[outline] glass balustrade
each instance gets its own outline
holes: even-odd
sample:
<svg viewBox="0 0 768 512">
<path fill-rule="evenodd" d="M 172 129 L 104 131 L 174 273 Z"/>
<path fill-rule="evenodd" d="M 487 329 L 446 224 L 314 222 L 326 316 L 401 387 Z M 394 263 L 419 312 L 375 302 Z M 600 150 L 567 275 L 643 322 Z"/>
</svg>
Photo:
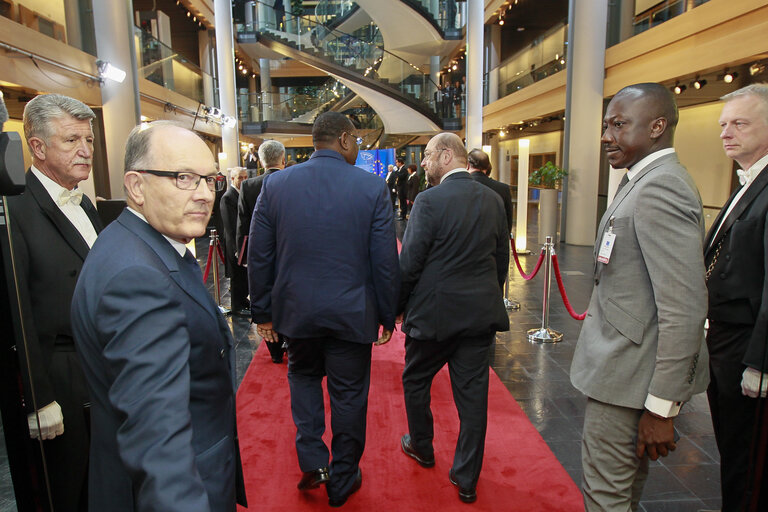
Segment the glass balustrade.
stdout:
<svg viewBox="0 0 768 512">
<path fill-rule="evenodd" d="M 281 87 L 278 92 L 268 93 L 249 93 L 247 89 L 240 89 L 238 96 L 238 114 L 241 122 L 285 121 L 312 123 L 319 114 L 330 109 L 338 102 L 349 96 L 351 91 L 342 84 L 331 78 L 326 84 L 319 86 Z"/>
<path fill-rule="evenodd" d="M 466 24 L 466 2 L 458 2 L 455 0 L 400 0 L 405 3 L 419 6 L 423 12 L 427 13 L 446 34 L 451 32 L 460 31 Z"/>
<path fill-rule="evenodd" d="M 134 35 L 137 55 L 139 76 L 201 103 L 212 105 L 216 85 L 213 78 L 176 51 L 162 43 L 147 32 L 138 27 L 134 27 Z"/>
</svg>

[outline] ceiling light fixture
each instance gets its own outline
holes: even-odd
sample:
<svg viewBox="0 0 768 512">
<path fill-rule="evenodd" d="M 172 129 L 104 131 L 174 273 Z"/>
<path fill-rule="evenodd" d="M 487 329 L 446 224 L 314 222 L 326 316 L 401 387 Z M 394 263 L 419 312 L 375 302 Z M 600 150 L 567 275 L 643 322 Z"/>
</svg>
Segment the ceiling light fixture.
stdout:
<svg viewBox="0 0 768 512">
<path fill-rule="evenodd" d="M 760 62 L 754 62 L 749 68 L 749 72 L 751 76 L 754 76 L 761 73 L 765 71 L 765 65 Z"/>
<path fill-rule="evenodd" d="M 724 82 L 729 84 L 733 82 L 734 79 L 738 77 L 738 73 L 736 72 L 726 72 L 723 77 Z"/>
<path fill-rule="evenodd" d="M 705 79 L 701 79 L 697 78 L 693 83 L 692 86 L 696 89 L 698 90 L 702 88 L 707 84 L 707 80 Z"/>
<path fill-rule="evenodd" d="M 676 84 L 672 89 L 673 92 L 678 95 L 682 93 L 682 92 L 686 90 L 686 86 L 678 83 L 676 83 Z"/>
<path fill-rule="evenodd" d="M 121 83 L 123 82 L 126 76 L 126 72 L 114 66 L 110 63 L 106 61 L 101 60 L 97 60 L 96 63 L 99 74 L 102 79 L 109 79 Z"/>
</svg>

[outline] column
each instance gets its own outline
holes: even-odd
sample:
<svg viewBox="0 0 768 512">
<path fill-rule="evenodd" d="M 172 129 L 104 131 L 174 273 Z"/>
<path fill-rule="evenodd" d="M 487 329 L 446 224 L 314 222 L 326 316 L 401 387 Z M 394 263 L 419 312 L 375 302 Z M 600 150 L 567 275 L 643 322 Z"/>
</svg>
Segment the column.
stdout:
<svg viewBox="0 0 768 512">
<path fill-rule="evenodd" d="M 597 219 L 597 203 L 600 157 L 600 141 L 603 111 L 603 90 L 607 12 L 607 0 L 586 2 L 569 0 L 569 14 L 567 66 L 566 110 L 563 156 L 563 167 L 570 172 L 564 183 L 564 193 L 562 209 L 561 238 L 569 244 L 590 246 L 594 244 Z"/>
<path fill-rule="evenodd" d="M 434 105 L 434 111 L 442 118 L 441 101 L 441 96 L 437 93 L 440 80 L 439 74 L 440 68 L 440 56 L 430 56 L 430 79 L 432 82 L 430 85 L 430 103 Z"/>
<path fill-rule="evenodd" d="M 482 147 L 482 92 L 483 58 L 484 10 L 483 0 L 468 0 L 467 4 L 467 48 L 466 71 L 466 98 L 467 110 L 465 122 L 466 144 L 468 149 Z"/>
<path fill-rule="evenodd" d="M 265 121 L 273 119 L 273 104 L 271 90 L 270 63 L 269 59 L 259 58 L 261 91 L 261 102 L 260 100 L 262 116 L 261 119 Z"/>
<path fill-rule="evenodd" d="M 515 247 L 518 252 L 526 251 L 527 245 L 527 217 L 528 195 L 529 155 L 529 139 L 519 139 L 518 162 L 517 208 L 515 236 Z"/>
<path fill-rule="evenodd" d="M 489 38 L 488 36 L 486 53 L 487 57 L 486 68 L 488 84 L 488 103 L 491 103 L 499 99 L 499 69 L 500 59 L 501 37 L 501 27 L 495 23 L 487 26 Z"/>
<path fill-rule="evenodd" d="M 222 114 L 237 119 L 234 58 L 233 25 L 231 7 L 231 2 L 227 0 L 215 0 L 214 6 L 216 39 L 219 103 Z M 227 168 L 239 165 L 238 123 L 234 122 L 234 126 L 223 125 L 221 129 L 222 137 L 222 153 L 226 153 L 226 161 L 220 161 L 219 166 L 222 171 Z"/>
<path fill-rule="evenodd" d="M 259 116 L 258 99 L 259 95 L 257 88 L 255 74 L 251 74 L 249 78 L 248 97 L 247 103 L 248 107 L 247 116 L 247 121 L 251 122 L 255 122 L 259 121 Z"/>
<path fill-rule="evenodd" d="M 202 82 L 203 88 L 203 104 L 213 106 L 214 104 L 215 86 L 214 88 L 213 78 L 216 74 L 214 69 L 215 65 L 214 45 L 212 43 L 212 36 L 211 31 L 198 31 L 198 40 L 200 64 L 201 69 L 204 73 Z"/>
<path fill-rule="evenodd" d="M 129 133 L 140 121 L 140 106 L 137 61 L 134 44 L 132 1 L 93 2 L 93 20 L 96 27 L 96 45 L 98 58 L 126 72 L 126 78 L 120 83 L 107 79 L 101 87 L 103 116 L 105 128 L 104 136 L 106 149 L 109 175 L 109 189 L 111 198 L 124 198 L 123 184 L 124 148 Z"/>
</svg>

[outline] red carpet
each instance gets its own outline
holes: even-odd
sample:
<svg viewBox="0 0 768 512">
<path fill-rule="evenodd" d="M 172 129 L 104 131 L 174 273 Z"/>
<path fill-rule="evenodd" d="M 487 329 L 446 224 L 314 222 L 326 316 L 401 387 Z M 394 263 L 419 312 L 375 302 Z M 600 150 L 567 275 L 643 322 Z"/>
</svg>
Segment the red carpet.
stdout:
<svg viewBox="0 0 768 512">
<path fill-rule="evenodd" d="M 491 511 L 569 512 L 583 510 L 580 492 L 495 373 L 491 370 L 488 430 L 484 463 L 477 489 L 479 499 L 470 506 L 459 501 L 456 490 L 448 480 L 458 429 L 458 417 L 453 404 L 447 367 L 438 374 L 432 388 L 432 406 L 435 422 L 435 468 L 425 469 L 403 454 L 400 447 L 400 436 L 407 431 L 402 391 L 401 374 L 404 363 L 404 335 L 398 330 L 388 344 L 373 348 L 373 357 L 368 417 L 367 443 L 361 463 L 363 486 L 343 507 L 346 512 L 379 511 L 395 512 L 462 511 L 472 510 Z M 297 490 L 296 485 L 301 476 L 294 447 L 295 428 L 291 418 L 286 366 L 272 364 L 263 342 L 257 351 L 238 392 L 238 423 L 247 494 L 250 510 L 292 512 L 330 509 L 324 487 L 303 493 Z M 330 446 L 330 427 L 327 419 L 326 442 Z M 326 395 L 326 412 L 330 411 Z"/>
</svg>

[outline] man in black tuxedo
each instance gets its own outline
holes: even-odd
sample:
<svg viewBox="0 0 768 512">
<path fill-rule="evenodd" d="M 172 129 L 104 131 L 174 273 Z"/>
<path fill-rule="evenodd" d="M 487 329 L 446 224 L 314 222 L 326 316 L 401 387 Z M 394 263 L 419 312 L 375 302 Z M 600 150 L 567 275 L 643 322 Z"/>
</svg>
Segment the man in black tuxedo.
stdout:
<svg viewBox="0 0 768 512">
<path fill-rule="evenodd" d="M 493 167 L 487 154 L 480 149 L 472 149 L 468 155 L 468 169 L 473 179 L 478 182 L 490 188 L 500 196 L 503 202 L 507 224 L 507 233 L 511 232 L 512 222 L 512 204 L 510 186 L 488 177 Z"/>
<path fill-rule="evenodd" d="M 398 200 L 400 207 L 400 219 L 405 221 L 407 210 L 407 195 L 408 187 L 407 183 L 408 179 L 408 173 L 404 159 L 398 157 L 396 160 L 397 168 L 395 172 L 397 176 L 396 184 Z"/>
<path fill-rule="evenodd" d="M 250 316 L 250 307 L 247 297 L 248 293 L 247 270 L 237 263 L 237 245 L 236 232 L 238 217 L 238 207 L 241 184 L 247 177 L 247 168 L 238 167 L 229 170 L 230 186 L 222 196 L 220 202 L 220 209 L 224 231 L 221 235 L 222 245 L 225 258 L 225 264 L 230 281 L 231 310 L 235 315 Z"/>
<path fill-rule="evenodd" d="M 430 389 L 433 378 L 444 365 L 448 364 L 454 398 L 461 423 L 459 436 L 449 479 L 458 488 L 460 500 L 469 503 L 476 500 L 476 485 L 482 466 L 486 430 L 490 348 L 497 331 L 509 330 L 509 320 L 502 301 L 502 289 L 509 263 L 508 233 L 501 199 L 492 190 L 475 182 L 467 171 L 467 154 L 459 136 L 449 133 L 442 133 L 429 140 L 421 163 L 432 186 L 417 196 L 403 240 L 400 261 L 402 284 L 398 308 L 406 335 L 403 383 L 409 431 L 401 440 L 402 450 L 424 467 L 432 467 L 435 463 L 432 441 L 434 433 L 430 404 Z"/>
<path fill-rule="evenodd" d="M 263 174 L 246 180 L 241 183 L 240 194 L 238 205 L 238 213 L 236 233 L 238 262 L 243 266 L 247 263 L 248 236 L 254 210 L 265 179 L 270 175 L 285 168 L 286 164 L 285 157 L 285 146 L 277 140 L 267 140 L 258 147 L 258 154 L 262 165 L 266 170 Z M 285 346 L 283 338 L 274 342 L 265 340 L 273 362 L 277 364 L 282 363 Z"/>
<path fill-rule="evenodd" d="M 743 169 L 738 171 L 742 185 L 732 195 L 712 225 L 704 244 L 709 301 L 707 342 L 710 353 L 711 382 L 707 390 L 716 438 L 721 457 L 722 511 L 768 510 L 768 491 L 766 484 L 765 450 L 760 447 L 768 432 L 768 418 L 766 414 L 766 389 L 768 382 L 768 282 L 765 273 L 768 263 L 766 244 L 768 203 L 768 84 L 753 84 L 722 97 L 725 102 L 720 119 L 721 135 L 726 155 L 736 161 Z"/>
<path fill-rule="evenodd" d="M 390 164 L 388 167 L 388 172 L 385 178 L 390 195 L 392 206 L 394 212 L 397 196 L 397 174 L 396 169 L 394 165 Z"/>
<path fill-rule="evenodd" d="M 8 198 L 8 207 L 25 336 L 25 346 L 19 349 L 31 438 L 41 438 L 50 484 L 52 502 L 56 510 L 77 511 L 86 510 L 89 440 L 87 423 L 90 401 L 83 373 L 75 352 L 69 313 L 74 288 L 84 260 L 102 227 L 91 200 L 77 188 L 78 183 L 88 178 L 91 173 L 94 139 L 91 123 L 95 116 L 90 108 L 78 100 L 57 94 L 39 95 L 26 104 L 24 112 L 24 130 L 33 163 L 26 175 L 26 191 L 22 195 Z"/>
</svg>

